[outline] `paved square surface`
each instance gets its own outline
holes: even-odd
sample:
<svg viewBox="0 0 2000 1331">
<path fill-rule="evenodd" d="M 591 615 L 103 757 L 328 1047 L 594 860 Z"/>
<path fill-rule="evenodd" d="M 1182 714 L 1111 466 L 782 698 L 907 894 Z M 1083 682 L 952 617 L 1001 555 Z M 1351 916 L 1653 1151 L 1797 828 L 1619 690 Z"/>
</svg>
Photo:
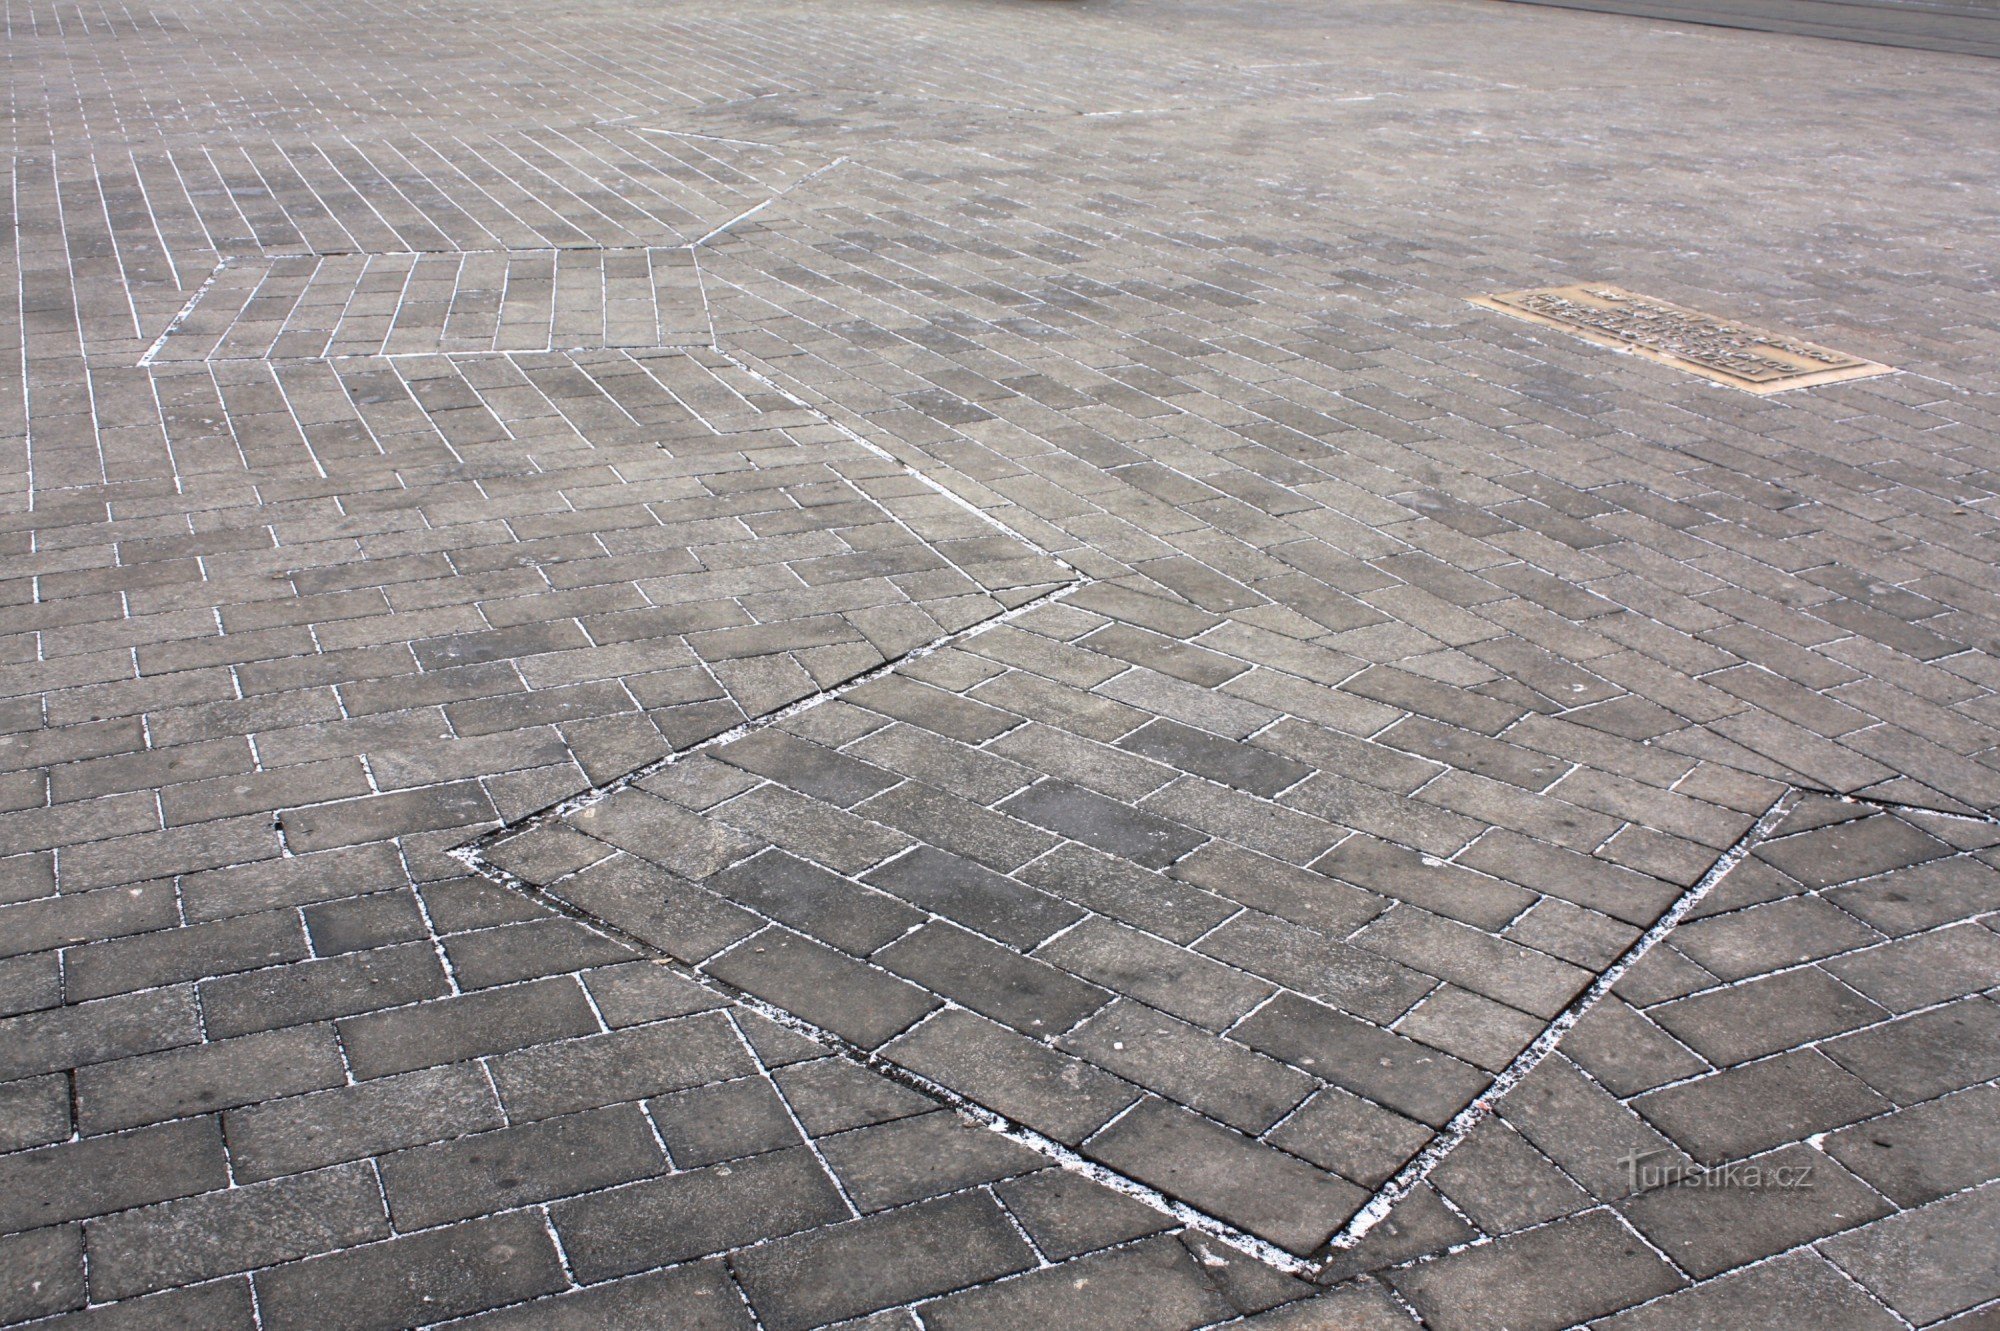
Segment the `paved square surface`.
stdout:
<svg viewBox="0 0 2000 1331">
<path fill-rule="evenodd" d="M 1990 1328 L 2000 1317 L 2000 458 L 1994 270 L 2000 64 L 1471 0 L 871 0 L 859 5 L 27 3 L 3 8 L 9 112 L 0 277 L 0 1322 L 148 1328 L 1146 1328 Z M 1762 398 L 1471 304 L 1479 296 L 1588 283 L 1618 287 L 1896 370 Z"/>
</svg>

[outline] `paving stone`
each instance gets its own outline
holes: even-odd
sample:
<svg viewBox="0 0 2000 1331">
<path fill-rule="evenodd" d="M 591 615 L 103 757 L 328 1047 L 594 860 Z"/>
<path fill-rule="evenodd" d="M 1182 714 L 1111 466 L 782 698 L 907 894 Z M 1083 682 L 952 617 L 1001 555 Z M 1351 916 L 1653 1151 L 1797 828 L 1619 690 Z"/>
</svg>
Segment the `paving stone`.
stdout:
<svg viewBox="0 0 2000 1331">
<path fill-rule="evenodd" d="M 1808 968 L 1747 981 L 1735 987 L 1719 989 L 1650 1009 L 1646 1014 L 1683 1043 L 1718 1067 L 1730 1065 L 1873 1023 L 1887 1016 L 1883 1009 L 1820 971 Z"/>
<path fill-rule="evenodd" d="M 1821 1253 L 1897 1312 L 1917 1323 L 1928 1323 L 1994 1298 L 1996 1282 L 1990 1247 L 1981 1236 L 1991 1234 L 2000 1195 L 1991 1185 L 1968 1191 L 1918 1209 L 1897 1214 L 1819 1245 Z"/>
<path fill-rule="evenodd" d="M 811 1154 L 799 1148 L 641 1182 L 556 1204 L 549 1209 L 573 1271 L 587 1283 L 728 1250 L 738 1245 L 846 1219 L 850 1213 Z"/>
<path fill-rule="evenodd" d="M 90 1221 L 84 1230 L 93 1252 L 89 1285 L 96 1300 L 116 1299 L 330 1251 L 389 1236 L 389 1223 L 374 1172 L 365 1165 L 353 1164 L 132 1210 Z"/>
<path fill-rule="evenodd" d="M 1891 1103 L 1814 1051 L 1801 1050 L 1745 1065 L 1639 1097 L 1632 1106 L 1697 1160 L 1708 1164 L 1748 1156 L 1887 1111 Z"/>
<path fill-rule="evenodd" d="M 86 1133 L 110 1131 L 343 1084 L 347 1076 L 333 1032 L 323 1025 L 294 1027 L 92 1066 L 76 1072 L 74 1095 L 79 1126 Z"/>
<path fill-rule="evenodd" d="M 1069 1029 L 1110 1000 L 1110 994 L 1039 960 L 1023 957 L 969 933 L 944 924 L 930 924 L 875 954 L 876 963 L 936 994 L 1032 1036 L 1053 1036 Z"/>
<path fill-rule="evenodd" d="M 776 927 L 757 935 L 709 963 L 705 970 L 726 982 L 777 1005 L 870 1050 L 909 1027 L 938 1005 L 936 1000 L 916 986 Z"/>
<path fill-rule="evenodd" d="M 298 1097 L 278 1099 L 227 1113 L 224 1118 L 232 1166 L 239 1182 L 272 1178 L 504 1125 L 505 1120 L 490 1081 L 477 1065 L 459 1065 L 408 1073 Z"/>
<path fill-rule="evenodd" d="M 584 1290 L 565 1292 L 453 1324 L 482 1331 L 584 1331 L 609 1325 L 628 1326 L 637 1331 L 744 1331 L 756 1325 L 720 1262 L 705 1262 L 613 1281 Z"/>
<path fill-rule="evenodd" d="M 389 1328 L 439 1316 L 450 1317 L 551 1292 L 563 1286 L 563 1273 L 553 1245 L 538 1218 L 524 1212 L 404 1236 L 310 1261 L 271 1268 L 255 1276 L 261 1319 L 274 1327 Z"/>
<path fill-rule="evenodd" d="M 1589 1209 L 1590 1197 L 1501 1119 L 1485 1119 L 1431 1172 L 1430 1183 L 1484 1231 L 1502 1235 Z"/>
<path fill-rule="evenodd" d="M 75 1225 L 39 1229 L 0 1240 L 0 1273 L 4 1273 L 4 1295 L 0 1295 L 0 1315 L 11 1324 L 81 1308 L 86 1301 L 82 1233 Z"/>
<path fill-rule="evenodd" d="M 1889 815 L 1878 815 L 1771 841 L 1755 850 L 1755 854 L 1815 890 L 1918 864 L 1949 853 L 1947 846 L 1905 821 Z"/>
<path fill-rule="evenodd" d="M 1059 782 L 1045 781 L 1003 803 L 1000 808 L 1011 815 L 1094 848 L 1147 867 L 1163 868 L 1207 840 L 1202 833 L 1117 803 L 1095 793 Z"/>
<path fill-rule="evenodd" d="M 1900 1104 L 1909 1104 L 1992 1078 L 2000 1067 L 2000 1009 L 1989 999 L 1974 997 L 1890 1022 L 1875 1029 L 1826 1043 L 1822 1050 L 1836 1062 Z"/>
<path fill-rule="evenodd" d="M 1230 1317 L 1240 1311 L 1225 1301 L 1185 1247 L 1165 1236 L 1103 1254 L 1081 1258 L 1016 1279 L 957 1294 L 923 1307 L 924 1325 L 947 1331 L 974 1331 L 1047 1322 L 1071 1323 L 1081 1319 L 1103 1319 L 1144 1331 L 1183 1331 Z"/>
<path fill-rule="evenodd" d="M 214 1118 L 193 1118 L 127 1133 L 88 1138 L 14 1154 L 0 1160 L 0 1232 L 11 1233 L 186 1196 L 225 1186 L 228 1182 L 221 1137 Z"/>
<path fill-rule="evenodd" d="M 511 1118 L 517 1121 L 550 1117 L 596 1106 L 639 1099 L 752 1072 L 755 1068 L 725 1016 L 708 1013 L 519 1051 L 490 1061 L 491 1078 Z"/>
<path fill-rule="evenodd" d="M 1150 1097 L 1086 1143 L 1086 1153 L 1165 1192 L 1223 1217 L 1256 1235 L 1299 1253 L 1308 1253 L 1325 1241 L 1367 1198 L 1362 1189 L 1165 1102 Z"/>
<path fill-rule="evenodd" d="M 481 993 L 456 995 L 387 1012 L 344 1019 L 336 1024 L 350 1066 L 358 1078 L 381 1076 L 594 1032 L 597 1024 L 579 984 L 567 978 L 553 978 Z"/>
<path fill-rule="evenodd" d="M 1077 1144 L 1138 1098 L 1138 1092 L 1108 1074 L 972 1014 L 948 1009 L 885 1047 L 882 1054 L 895 1063 L 1066 1144 Z"/>
<path fill-rule="evenodd" d="M 1799 1144 L 1711 1171 L 1669 1176 L 1674 1182 L 1628 1199 L 1619 1207 L 1628 1220 L 1682 1268 L 1701 1279 L 1783 1249 L 1877 1219 L 1892 1209 L 1871 1190 L 1816 1149 Z M 1647 1178 L 1642 1161 L 1640 1180 Z"/>
<path fill-rule="evenodd" d="M 648 1101 L 646 1109 L 677 1168 L 693 1168 L 799 1144 L 800 1136 L 789 1111 L 770 1083 L 754 1077 L 697 1088 Z"/>
<path fill-rule="evenodd" d="M 1025 1269 L 1035 1264 L 1033 1255 L 992 1198 L 975 1192 L 893 1211 L 842 1226 L 784 1239 L 756 1248 L 734 1261 L 746 1294 L 764 1325 L 787 1331 L 819 1325 Z"/>
<path fill-rule="evenodd" d="M 1748 1268 L 1616 1315 L 1596 1325 L 1607 1331 L 1772 1331 L 1798 1325 L 1801 1320 L 1862 1331 L 1885 1331 L 1898 1325 L 1896 1319 L 1814 1253 L 1806 1252 L 1784 1255 L 1769 1263 Z"/>
<path fill-rule="evenodd" d="M 1902 1207 L 1916 1206 L 2000 1175 L 2000 1117 L 1991 1112 L 2000 1102 L 2000 1089 L 1982 1085 L 1837 1131 L 1824 1140 L 1822 1149 Z"/>
<path fill-rule="evenodd" d="M 1691 1160 L 1631 1110 L 1583 1076 L 1568 1060 L 1557 1057 L 1543 1060 L 1501 1101 L 1500 1115 L 1568 1175 L 1599 1199 L 1616 1199 L 1630 1194 L 1639 1186 L 1633 1161 L 1639 1158 L 1667 1169 L 1692 1167 Z"/>
<path fill-rule="evenodd" d="M 1119 1000 L 1060 1040 L 1059 1046 L 1125 1078 L 1253 1136 L 1263 1133 L 1317 1088 L 1313 1080 L 1279 1063 L 1258 1056 L 1233 1043 L 1135 1003 Z"/>
<path fill-rule="evenodd" d="M 399 1228 L 406 1230 L 475 1217 L 492 1210 L 589 1191 L 658 1173 L 665 1164 L 644 1116 L 635 1106 L 625 1105 L 547 1120 L 399 1152 L 380 1159 L 381 1191 Z"/>
<path fill-rule="evenodd" d="M 856 886 L 823 869 L 773 849 L 704 880 L 704 886 L 737 903 L 808 934 L 856 956 L 866 956 L 922 923 L 923 915 L 884 894 Z"/>
<path fill-rule="evenodd" d="M 1680 1283 L 1672 1270 L 1612 1218 L 1599 1211 L 1455 1253 L 1390 1276 L 1391 1282 L 1430 1324 L 1443 1328 L 1503 1325 L 1523 1331 L 1566 1326 L 1669 1292 Z M 1558 1285 L 1535 1279 L 1533 1273 L 1558 1266 L 1575 1276 Z"/>
<path fill-rule="evenodd" d="M 1026 1230 L 1038 1251 L 1055 1262 L 1172 1228 L 1173 1222 L 1161 1213 L 1080 1174 L 1062 1169 L 1044 1169 L 1026 1176 L 1002 1182 L 993 1189 L 1011 1215 Z"/>
<path fill-rule="evenodd" d="M 940 915 L 1011 946 L 1029 949 L 1081 918 L 1083 911 L 966 859 L 924 846 L 867 874 L 867 882 L 923 909 Z"/>
<path fill-rule="evenodd" d="M 1281 994 L 1230 1032 L 1250 1047 L 1332 1083 L 1434 1126 L 1443 1124 L 1487 1085 L 1489 1077 L 1437 1050 L 1288 994 Z"/>
</svg>

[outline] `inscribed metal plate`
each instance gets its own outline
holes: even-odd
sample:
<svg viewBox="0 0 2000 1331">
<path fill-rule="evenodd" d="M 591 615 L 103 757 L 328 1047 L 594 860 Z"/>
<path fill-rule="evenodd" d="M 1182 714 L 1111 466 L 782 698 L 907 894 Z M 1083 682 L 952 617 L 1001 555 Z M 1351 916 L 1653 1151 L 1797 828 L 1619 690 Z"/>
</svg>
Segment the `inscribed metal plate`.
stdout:
<svg viewBox="0 0 2000 1331">
<path fill-rule="evenodd" d="M 1560 328 L 1588 341 L 1641 355 L 1753 393 L 1762 394 L 1894 372 L 1892 368 L 1797 339 L 1637 294 L 1608 284 L 1589 283 L 1476 297 L 1472 303 L 1530 321 Z"/>
</svg>

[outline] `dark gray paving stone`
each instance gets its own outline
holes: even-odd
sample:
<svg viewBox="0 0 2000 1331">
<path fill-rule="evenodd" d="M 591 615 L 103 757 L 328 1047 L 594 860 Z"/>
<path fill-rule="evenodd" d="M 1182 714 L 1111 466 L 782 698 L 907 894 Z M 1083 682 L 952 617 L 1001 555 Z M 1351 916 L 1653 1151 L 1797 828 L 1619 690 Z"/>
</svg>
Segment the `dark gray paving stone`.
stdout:
<svg viewBox="0 0 2000 1331">
<path fill-rule="evenodd" d="M 1238 1044 L 1122 998 L 1060 1040 L 1060 1047 L 1159 1094 L 1253 1136 L 1261 1134 L 1300 1103 L 1318 1085 L 1312 1079 L 1280 1063 L 1260 1057 Z"/>
<path fill-rule="evenodd" d="M 704 969 L 714 976 L 869 1050 L 910 1027 L 939 1002 L 916 986 L 803 937 L 775 927 L 757 935 L 711 961 Z"/>
<path fill-rule="evenodd" d="M 44 1317 L 82 1307 L 86 1301 L 83 1242 L 80 1229 L 75 1226 L 54 1226 L 0 1239 L 0 1318 L 9 1324 Z"/>
<path fill-rule="evenodd" d="M 1822 1253 L 1898 1313 L 1918 1324 L 1928 1323 L 2000 1297 L 2000 1280 L 1993 1264 L 1990 1238 L 2000 1220 L 2000 1190 L 1989 1185 L 1880 1220 L 1854 1233 L 1842 1235 L 1819 1245 Z"/>
<path fill-rule="evenodd" d="M 820 1139 L 819 1150 L 861 1212 L 879 1211 L 1038 1169 L 1047 1163 L 1043 1155 L 949 1112 L 933 1112 Z"/>
<path fill-rule="evenodd" d="M 1254 911 L 1245 911 L 1208 934 L 1197 945 L 1200 952 L 1377 1023 L 1392 1022 L 1435 987 L 1435 979 L 1391 958 Z"/>
<path fill-rule="evenodd" d="M 1260 1052 L 1433 1126 L 1440 1126 L 1488 1085 L 1491 1078 L 1445 1053 L 1288 994 L 1282 994 L 1232 1030 L 1232 1036 Z"/>
<path fill-rule="evenodd" d="M 1075 1145 L 1139 1097 L 1139 1092 L 1111 1075 L 968 1012 L 947 1010 L 884 1048 L 883 1055 L 896 1064 L 1059 1141 Z"/>
<path fill-rule="evenodd" d="M 872 1070 L 838 1058 L 801 1063 L 777 1070 L 773 1075 L 792 1110 L 809 1135 L 818 1136 L 923 1113 L 938 1107 L 935 1101 Z"/>
<path fill-rule="evenodd" d="M 400 1230 L 412 1230 L 623 1183 L 661 1172 L 666 1163 L 638 1106 L 621 1105 L 411 1149 L 380 1158 L 381 1191 Z"/>
<path fill-rule="evenodd" d="M 1084 912 L 1078 907 L 1024 885 L 968 859 L 923 845 L 868 874 L 866 881 L 926 911 L 930 911 L 1011 946 L 1030 949 L 1082 917 Z"/>
<path fill-rule="evenodd" d="M 633 948 L 569 918 L 545 918 L 454 935 L 442 941 L 446 957 L 462 989 L 475 990 L 627 960 L 637 955 Z"/>
<path fill-rule="evenodd" d="M 82 1068 L 75 1075 L 75 1103 L 80 1129 L 87 1133 L 111 1131 L 341 1085 L 347 1076 L 332 1029 L 320 1024 L 257 1034 Z"/>
<path fill-rule="evenodd" d="M 261 1320 L 270 1328 L 387 1329 L 455 1316 L 548 1293 L 564 1287 L 563 1272 L 553 1244 L 538 1216 L 516 1213 L 401 1237 L 305 1262 L 270 1268 L 255 1276 Z"/>
<path fill-rule="evenodd" d="M 480 1331 L 594 1331 L 613 1326 L 638 1331 L 747 1331 L 756 1325 L 720 1262 L 705 1262 L 609 1282 L 584 1290 L 567 1292 L 451 1324 L 455 1328 Z"/>
<path fill-rule="evenodd" d="M 1631 1106 L 1698 1161 L 1708 1165 L 1749 1156 L 1880 1114 L 1892 1108 L 1889 1101 L 1815 1051 L 1800 1049 L 1638 1097 Z"/>
<path fill-rule="evenodd" d="M 1619 1206 L 1625 1217 L 1682 1268 L 1701 1279 L 1806 1242 L 1878 1219 L 1893 1209 L 1864 1184 L 1814 1148 L 1798 1144 L 1704 1173 L 1671 1176 L 1680 1180 L 1630 1198 Z"/>
<path fill-rule="evenodd" d="M 1591 972 L 1541 952 L 1416 908 L 1401 905 L 1379 917 L 1353 937 L 1355 945 L 1542 1018 L 1552 1020 L 1592 981 Z"/>
<path fill-rule="evenodd" d="M 1269 1134 L 1267 1140 L 1285 1150 L 1366 1187 L 1374 1188 L 1387 1181 L 1432 1138 L 1433 1129 L 1338 1088 L 1323 1088 Z"/>
<path fill-rule="evenodd" d="M 211 1037 L 223 1037 L 346 1016 L 442 997 L 450 988 L 436 950 L 427 942 L 417 942 L 297 962 L 285 966 L 202 981 L 198 988 L 206 1028 Z"/>
<path fill-rule="evenodd" d="M 1615 1095 L 1628 1096 L 1709 1070 L 1707 1062 L 1675 1040 L 1614 994 L 1593 1006 L 1563 1037 L 1563 1052 Z"/>
<path fill-rule="evenodd" d="M 20 1015 L 0 1022 L 0 1081 L 89 1065 L 194 1044 L 199 1037 L 191 989 L 186 986 L 176 986 Z"/>
<path fill-rule="evenodd" d="M 1095 917 L 1070 930 L 1038 952 L 1038 956 L 1114 992 L 1127 995 L 1214 1031 L 1227 1027 L 1274 991 L 1272 984 L 1202 956 L 1175 947 L 1151 935 Z"/>
<path fill-rule="evenodd" d="M 1826 899 L 1885 933 L 1899 936 L 2000 908 L 2000 871 L 1972 856 L 1962 855 L 1926 863 L 1835 888 L 1826 893 Z"/>
<path fill-rule="evenodd" d="M 58 1324 L 66 1331 L 79 1327 L 84 1331 L 250 1331 L 260 1325 L 248 1279 L 236 1278 L 161 1293 L 74 1313 Z"/>
<path fill-rule="evenodd" d="M 1483 1230 L 1492 1234 L 1504 1234 L 1590 1209 L 1591 1198 L 1514 1130 L 1495 1117 L 1483 1121 L 1430 1172 L 1430 1183 Z"/>
<path fill-rule="evenodd" d="M 1903 1012 L 1974 993 L 1990 986 L 1993 975 L 2000 974 L 2000 934 L 1978 924 L 1967 923 L 1831 960 L 1823 968 L 1892 1011 Z"/>
<path fill-rule="evenodd" d="M 1818 970 L 1807 968 L 1749 981 L 1648 1009 L 1647 1015 L 1678 1039 L 1717 1066 L 1728 1066 L 1875 1023 L 1888 1015 L 1885 1010 Z"/>
<path fill-rule="evenodd" d="M 82 1139 L 0 1158 L 0 1232 L 11 1233 L 190 1195 L 226 1186 L 228 1179 L 221 1137 L 214 1118 L 196 1118 L 127 1133 Z"/>
<path fill-rule="evenodd" d="M 1172 1228 L 1175 1222 L 1165 1215 L 1083 1175 L 1065 1169 L 1045 1169 L 995 1185 L 993 1191 L 1030 1236 L 1037 1249 L 1054 1262 Z"/>
<path fill-rule="evenodd" d="M 1672 1269 L 1606 1212 L 1592 1212 L 1391 1273 L 1389 1281 L 1437 1331 L 1483 1331 L 1500 1324 L 1514 1331 L 1550 1331 L 1595 1318 L 1675 1290 L 1682 1282 Z M 1545 1275 L 1554 1269 L 1570 1273 L 1567 1279 L 1552 1282 Z"/>
<path fill-rule="evenodd" d="M 107 940 L 68 950 L 65 956 L 65 996 L 73 1003 L 115 994 L 300 960 L 307 955 L 306 937 L 296 912 L 273 912 Z"/>
<path fill-rule="evenodd" d="M 337 1026 L 351 1068 L 357 1077 L 372 1078 L 592 1033 L 598 1026 L 580 985 L 568 978 L 548 978 L 513 987 L 443 998 L 401 1009 L 344 1019 Z"/>
<path fill-rule="evenodd" d="M 1140 1331 L 1185 1331 L 1233 1316 L 1239 1311 L 1226 1302 L 1186 1248 L 1169 1235 L 1107 1253 L 1081 1258 L 1027 1276 L 956 1294 L 923 1307 L 924 1326 L 942 1331 L 989 1331 L 1034 1325 L 1084 1325 L 1096 1320 Z"/>
<path fill-rule="evenodd" d="M 1230 741 L 1162 717 L 1117 741 L 1120 748 L 1165 762 L 1181 771 L 1198 774 L 1216 782 L 1269 798 L 1311 774 L 1312 768 L 1264 749 Z"/>
<path fill-rule="evenodd" d="M 660 961 L 639 961 L 593 970 L 584 975 L 584 983 L 606 1024 L 614 1029 L 668 1020 L 724 1006 L 724 999 L 674 972 L 670 965 Z"/>
<path fill-rule="evenodd" d="M 998 806 L 1012 816 L 1110 854 L 1149 868 L 1163 868 L 1208 840 L 1206 834 L 1129 807 L 1082 788 L 1051 780 L 1038 784 Z"/>
<path fill-rule="evenodd" d="M 1051 1037 L 1067 1030 L 1111 1000 L 1111 994 L 1042 961 L 1024 956 L 947 924 L 931 923 L 884 949 L 873 958 L 877 964 L 941 996 L 1030 1035 Z"/>
<path fill-rule="evenodd" d="M 332 956 L 419 940 L 426 936 L 425 924 L 413 891 L 402 889 L 337 900 L 305 908 L 302 913 L 317 956 Z"/>
<path fill-rule="evenodd" d="M 1879 940 L 1877 935 L 1840 910 L 1815 897 L 1796 897 L 1685 923 L 1675 933 L 1675 947 L 1724 981 L 1736 980 L 1866 946 Z"/>
<path fill-rule="evenodd" d="M 704 1013 L 673 1021 L 616 1031 L 520 1051 L 492 1060 L 488 1067 L 509 1115 L 514 1121 L 544 1118 L 602 1105 L 640 1099 L 753 1072 L 755 1067 L 726 1017 L 716 1013 Z"/>
<path fill-rule="evenodd" d="M 777 850 L 770 850 L 704 880 L 704 886 L 729 899 L 856 956 L 866 956 L 924 922 L 924 915 L 888 895 L 855 885 L 828 871 Z"/>
<path fill-rule="evenodd" d="M 1304 1255 L 1316 1249 L 1367 1200 L 1367 1193 L 1347 1181 L 1160 1100 L 1149 1098 L 1085 1144 L 1085 1153 L 1180 1200 L 1186 1201 L 1287 1249 Z"/>
<path fill-rule="evenodd" d="M 1018 871 L 1019 878 L 1056 896 L 1179 944 L 1187 944 L 1236 913 L 1239 907 L 1231 901 L 1122 860 L 1074 846 L 1062 845 Z"/>
<path fill-rule="evenodd" d="M 419 1071 L 231 1111 L 223 1117 L 232 1166 L 238 1182 L 272 1178 L 504 1125 L 505 1120 L 488 1078 L 476 1064 Z"/>
<path fill-rule="evenodd" d="M 1978 996 L 1895 1020 L 1869 1031 L 1828 1042 L 1822 1050 L 1836 1062 L 1900 1104 L 1910 1104 L 2000 1076 L 2000 1005 Z"/>
<path fill-rule="evenodd" d="M 1666 1169 L 1691 1169 L 1693 1161 L 1630 1109 L 1582 1075 L 1575 1066 L 1559 1055 L 1542 1060 L 1499 1104 L 1499 1114 L 1531 1143 L 1601 1201 L 1624 1197 L 1639 1187 L 1635 1161 Z"/>
<path fill-rule="evenodd" d="M 34 1078 L 0 1084 L 0 1151 L 16 1151 L 60 1141 L 70 1137 L 72 1129 L 72 1110 L 68 1078 L 56 1073 Z"/>
<path fill-rule="evenodd" d="M 1779 1331 L 1807 1324 L 1865 1331 L 1890 1331 L 1899 1321 L 1814 1253 L 1802 1251 L 1730 1274 L 1593 1324 L 1605 1331 Z"/>
<path fill-rule="evenodd" d="M 1388 1215 L 1375 1224 L 1352 1247 L 1330 1250 L 1317 1278 L 1321 1283 L 1342 1281 L 1443 1252 L 1478 1238 L 1478 1233 L 1427 1184 L 1420 1184 L 1392 1207 Z"/>
<path fill-rule="evenodd" d="M 90 1221 L 85 1228 L 92 1255 L 90 1281 L 92 1297 L 100 1301 L 118 1299 L 348 1247 L 389 1236 L 389 1223 L 373 1171 L 364 1165 L 353 1164 L 132 1210 Z"/>
<path fill-rule="evenodd" d="M 1476 927 L 1498 930 L 1535 902 L 1535 894 L 1510 882 L 1470 871 L 1418 852 L 1365 835 L 1347 840 L 1311 865 L 1313 871 Z"/>
<path fill-rule="evenodd" d="M 1771 841 L 1759 846 L 1754 853 L 1814 890 L 1912 866 L 1949 854 L 1951 848 L 1904 820 L 1887 814 L 1880 814 Z"/>
<path fill-rule="evenodd" d="M 649 1100 L 647 1108 L 677 1168 L 689 1169 L 800 1144 L 800 1135 L 784 1102 L 770 1083 L 759 1077 L 748 1077 Z"/>
<path fill-rule="evenodd" d="M 1172 875 L 1252 908 L 1337 939 L 1345 938 L 1389 906 L 1388 900 L 1335 879 L 1220 842 L 1211 842 L 1172 866 Z"/>
<path fill-rule="evenodd" d="M 739 1245 L 847 1219 L 850 1215 L 830 1180 L 809 1152 L 798 1148 L 633 1184 L 552 1205 L 550 1212 L 572 1269 L 580 1280 L 591 1282 L 729 1250 Z"/>
<path fill-rule="evenodd" d="M 938 1200 L 763 1245 L 734 1259 L 740 1282 L 763 1324 L 775 1331 L 799 1331 L 1032 1267 L 1035 1257 L 991 1197 L 974 1193 Z"/>
<path fill-rule="evenodd" d="M 723 761 L 768 778 L 801 793 L 844 808 L 898 784 L 902 777 L 869 763 L 773 729 L 763 729 L 713 751 Z"/>
<path fill-rule="evenodd" d="M 1978 1086 L 1846 1128 L 1829 1135 L 1821 1145 L 1830 1155 L 1902 1207 L 1919 1206 L 1963 1188 L 2000 1177 L 2000 1087 Z"/>
</svg>

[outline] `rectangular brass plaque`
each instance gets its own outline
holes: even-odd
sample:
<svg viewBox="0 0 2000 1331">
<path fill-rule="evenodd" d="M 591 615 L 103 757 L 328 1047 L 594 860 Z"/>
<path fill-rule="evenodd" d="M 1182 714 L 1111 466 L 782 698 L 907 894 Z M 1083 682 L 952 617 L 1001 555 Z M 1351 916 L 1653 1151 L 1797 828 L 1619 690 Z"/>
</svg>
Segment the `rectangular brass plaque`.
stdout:
<svg viewBox="0 0 2000 1331">
<path fill-rule="evenodd" d="M 1526 320 L 1558 328 L 1594 343 L 1628 351 L 1755 394 L 1762 394 L 1895 372 L 1891 368 L 1797 339 L 1717 317 L 1604 284 L 1588 283 L 1475 298 L 1472 303 Z"/>
</svg>

